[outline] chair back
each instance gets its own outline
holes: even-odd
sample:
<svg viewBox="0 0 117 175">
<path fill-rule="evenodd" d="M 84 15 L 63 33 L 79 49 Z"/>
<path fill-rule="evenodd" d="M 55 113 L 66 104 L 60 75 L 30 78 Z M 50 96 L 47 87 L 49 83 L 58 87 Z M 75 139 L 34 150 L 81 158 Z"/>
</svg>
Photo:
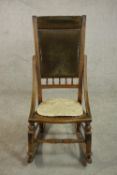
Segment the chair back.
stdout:
<svg viewBox="0 0 117 175">
<path fill-rule="evenodd" d="M 83 65 L 85 38 L 85 30 L 86 16 L 84 15 L 82 16 L 59 16 L 37 17 L 33 17 L 34 36 L 35 44 L 35 49 L 37 61 L 37 72 L 39 79 L 39 87 L 42 88 L 82 88 L 82 83 Z M 78 82 L 74 84 L 74 78 L 77 78 Z M 41 80 L 41 79 L 45 79 L 45 83 L 43 84 Z M 64 83 L 60 81 L 64 79 Z M 50 81 L 51 79 L 51 83 L 49 83 Z"/>
</svg>

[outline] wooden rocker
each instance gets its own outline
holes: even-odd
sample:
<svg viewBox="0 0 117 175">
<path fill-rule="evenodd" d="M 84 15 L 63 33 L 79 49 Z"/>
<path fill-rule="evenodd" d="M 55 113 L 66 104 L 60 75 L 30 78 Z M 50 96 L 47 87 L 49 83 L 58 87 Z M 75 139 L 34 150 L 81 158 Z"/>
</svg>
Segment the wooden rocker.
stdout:
<svg viewBox="0 0 117 175">
<path fill-rule="evenodd" d="M 85 40 L 85 36 L 86 16 L 84 15 L 82 16 L 63 16 L 33 17 L 34 38 L 35 44 L 35 54 L 32 59 L 33 76 L 32 89 L 32 99 L 30 113 L 28 121 L 29 122 L 28 131 L 28 162 L 32 161 L 37 151 L 38 147 L 40 143 L 79 143 L 82 153 L 83 158 L 87 164 L 92 162 L 91 155 L 91 122 L 92 120 L 89 102 L 88 92 L 87 85 L 87 58 L 84 54 Z M 76 139 L 71 138 L 65 139 L 45 139 L 44 136 L 45 127 L 47 123 L 54 124 L 65 124 L 69 123 L 74 124 L 76 132 Z M 77 100 L 64 99 L 60 98 L 43 101 L 42 98 L 42 89 L 46 88 L 77 88 L 78 90 Z M 78 80 L 78 84 L 74 83 L 74 78 Z M 85 107 L 83 108 L 83 103 L 84 101 Z M 64 82 L 60 81 L 64 79 Z"/>
</svg>

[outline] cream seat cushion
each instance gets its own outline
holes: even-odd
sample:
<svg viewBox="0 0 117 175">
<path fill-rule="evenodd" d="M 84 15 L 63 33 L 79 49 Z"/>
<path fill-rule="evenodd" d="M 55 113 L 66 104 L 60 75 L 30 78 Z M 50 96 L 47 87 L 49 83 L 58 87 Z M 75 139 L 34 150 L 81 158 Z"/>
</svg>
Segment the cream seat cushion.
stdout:
<svg viewBox="0 0 117 175">
<path fill-rule="evenodd" d="M 55 116 L 79 116 L 83 114 L 83 110 L 81 104 L 76 101 L 70 99 L 66 99 L 58 98 L 57 99 L 53 99 L 45 101 L 41 103 L 40 104 L 37 109 L 37 112 L 39 115 L 52 117 Z"/>
</svg>

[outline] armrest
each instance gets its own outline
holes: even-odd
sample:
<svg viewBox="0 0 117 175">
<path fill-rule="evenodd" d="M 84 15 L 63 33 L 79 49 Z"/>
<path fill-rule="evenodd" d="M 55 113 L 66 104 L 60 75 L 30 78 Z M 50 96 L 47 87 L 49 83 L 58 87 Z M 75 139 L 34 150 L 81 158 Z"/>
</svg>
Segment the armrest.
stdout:
<svg viewBox="0 0 117 175">
<path fill-rule="evenodd" d="M 86 112 L 88 115 L 88 116 L 92 118 L 90 107 L 89 98 L 88 91 L 87 78 L 87 57 L 85 54 L 84 59 L 84 66 L 83 79 L 83 83 L 84 97 L 85 106 Z"/>
<path fill-rule="evenodd" d="M 36 56 L 33 56 L 32 59 L 32 93 L 31 104 L 29 117 L 30 119 L 33 115 L 35 111 L 36 106 L 37 94 L 37 81 L 36 66 Z"/>
</svg>

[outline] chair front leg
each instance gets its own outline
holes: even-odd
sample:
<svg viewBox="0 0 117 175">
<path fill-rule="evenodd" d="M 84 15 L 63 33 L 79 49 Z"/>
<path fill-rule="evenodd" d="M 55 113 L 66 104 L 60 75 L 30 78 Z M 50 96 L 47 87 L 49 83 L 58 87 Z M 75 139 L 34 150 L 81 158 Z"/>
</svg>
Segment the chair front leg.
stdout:
<svg viewBox="0 0 117 175">
<path fill-rule="evenodd" d="M 39 123 L 40 129 L 40 133 L 44 133 L 45 128 L 45 124 L 41 123 L 40 125 Z"/>
<path fill-rule="evenodd" d="M 76 132 L 80 132 L 80 127 L 81 123 L 77 123 L 76 126 Z"/>
<path fill-rule="evenodd" d="M 34 154 L 33 156 L 34 151 L 33 148 L 34 148 L 33 144 L 34 146 L 34 123 L 29 123 L 28 130 L 28 163 L 32 162 L 33 158 Z"/>
<path fill-rule="evenodd" d="M 86 159 L 88 163 L 92 163 L 92 158 L 91 157 L 92 151 L 91 153 L 92 139 L 91 126 L 90 122 L 88 122 L 87 124 L 86 122 L 85 129 L 85 136 L 86 150 Z"/>
</svg>

